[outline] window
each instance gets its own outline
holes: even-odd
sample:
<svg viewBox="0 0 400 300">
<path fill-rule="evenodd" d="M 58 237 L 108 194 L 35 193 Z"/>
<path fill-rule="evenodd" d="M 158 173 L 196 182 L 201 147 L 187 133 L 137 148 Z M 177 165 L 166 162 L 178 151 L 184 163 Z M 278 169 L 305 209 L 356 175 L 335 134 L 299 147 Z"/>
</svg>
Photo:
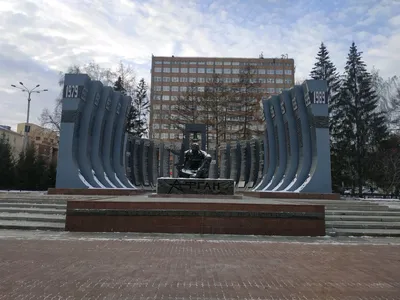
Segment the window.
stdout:
<svg viewBox="0 0 400 300">
<path fill-rule="evenodd" d="M 163 82 L 170 82 L 171 78 L 169 77 L 163 77 Z"/>
<path fill-rule="evenodd" d="M 288 75 L 292 75 L 292 70 L 285 70 L 285 74 Z"/>
<path fill-rule="evenodd" d="M 213 72 L 213 68 L 207 68 L 206 71 L 206 73 L 212 74 Z"/>
<path fill-rule="evenodd" d="M 160 128 L 160 124 L 156 123 L 153 124 L 153 129 L 159 129 Z"/>
<path fill-rule="evenodd" d="M 273 88 L 267 88 L 267 92 L 270 93 L 274 93 L 275 91 L 275 89 Z"/>
<path fill-rule="evenodd" d="M 153 133 L 153 138 L 155 139 L 159 139 L 160 138 L 160 134 L 158 133 Z"/>
<path fill-rule="evenodd" d="M 172 69 L 172 73 L 179 73 L 179 68 L 172 68 L 171 71 Z"/>
<path fill-rule="evenodd" d="M 189 79 L 185 77 L 181 77 L 180 80 L 180 82 L 187 82 L 188 80 Z"/>
<path fill-rule="evenodd" d="M 153 105 L 153 109 L 158 110 L 160 109 L 160 105 Z"/>
<path fill-rule="evenodd" d="M 267 78 L 267 83 L 275 83 L 275 80 L 272 78 Z"/>
<path fill-rule="evenodd" d="M 155 86 L 155 91 L 161 91 L 162 89 L 162 87 L 160 86 Z"/>
<path fill-rule="evenodd" d="M 276 81 L 277 84 L 282 84 L 283 83 L 283 79 L 279 78 L 277 78 Z"/>
<path fill-rule="evenodd" d="M 158 64 L 162 64 L 162 61 L 156 61 L 153 63 Z"/>
<path fill-rule="evenodd" d="M 226 61 L 222 64 L 227 65 L 231 65 L 231 62 L 230 61 Z"/>
<path fill-rule="evenodd" d="M 177 101 L 178 99 L 178 97 L 176 96 L 171 96 L 170 100 L 171 98 L 171 101 Z"/>
<path fill-rule="evenodd" d="M 154 99 L 157 100 L 161 100 L 161 95 L 154 95 Z"/>
<path fill-rule="evenodd" d="M 266 74 L 266 73 L 265 69 L 258 69 L 258 74 Z"/>
<path fill-rule="evenodd" d="M 239 83 L 240 79 L 239 81 L 239 78 L 232 78 L 232 83 Z"/>
<path fill-rule="evenodd" d="M 276 74 L 282 75 L 283 74 L 283 70 L 281 69 L 277 69 L 276 72 Z"/>
<path fill-rule="evenodd" d="M 179 91 L 179 87 L 177 86 L 172 86 L 171 89 L 172 92 L 178 92 Z"/>
<path fill-rule="evenodd" d="M 198 65 L 205 65 L 205 62 L 204 61 L 200 61 L 199 60 Z"/>
<path fill-rule="evenodd" d="M 190 68 L 189 71 L 189 73 L 196 73 L 196 68 Z"/>
<path fill-rule="evenodd" d="M 214 65 L 214 62 L 212 61 L 207 61 L 207 65 Z"/>
<path fill-rule="evenodd" d="M 232 83 L 232 78 L 224 78 L 224 82 L 227 83 Z"/>
<path fill-rule="evenodd" d="M 168 139 L 169 134 L 167 133 L 161 133 L 161 139 Z"/>
<path fill-rule="evenodd" d="M 240 70 L 238 69 L 232 69 L 232 74 L 239 74 Z"/>
<path fill-rule="evenodd" d="M 238 62 L 232 62 L 232 65 L 237 66 L 241 64 Z"/>
<path fill-rule="evenodd" d="M 190 77 L 189 80 L 190 83 L 195 83 L 196 82 L 196 78 L 194 77 Z"/>
<path fill-rule="evenodd" d="M 173 82 L 179 82 L 179 77 L 172 77 L 171 80 Z"/>
<path fill-rule="evenodd" d="M 162 110 L 170 110 L 170 106 L 165 104 L 163 105 L 162 106 Z"/>
<path fill-rule="evenodd" d="M 154 77 L 154 81 L 157 82 L 161 82 L 162 81 L 162 77 Z"/>
<path fill-rule="evenodd" d="M 159 119 L 160 118 L 160 114 L 156 113 L 153 115 L 154 120 L 155 119 Z"/>
<path fill-rule="evenodd" d="M 283 91 L 283 88 L 277 88 L 275 89 L 277 94 L 278 93 L 279 93 Z"/>
<path fill-rule="evenodd" d="M 163 95 L 162 98 L 162 100 L 166 100 L 166 101 L 170 100 L 170 96 L 168 95 Z"/>
<path fill-rule="evenodd" d="M 221 61 L 217 61 L 216 60 L 215 65 L 222 65 L 222 62 Z"/>
<path fill-rule="evenodd" d="M 230 69 L 224 69 L 224 74 L 231 74 L 232 72 L 232 70 Z"/>
<path fill-rule="evenodd" d="M 192 61 L 191 60 L 190 65 L 196 65 L 198 63 L 194 61 Z"/>
<path fill-rule="evenodd" d="M 183 86 L 181 86 L 180 89 L 181 92 L 186 92 L 187 91 L 187 87 Z"/>
<path fill-rule="evenodd" d="M 206 89 L 202 86 L 199 86 L 198 89 L 199 92 L 204 92 L 205 90 Z"/>
<path fill-rule="evenodd" d="M 205 73 L 205 68 L 198 68 L 197 71 L 199 73 Z"/>
<path fill-rule="evenodd" d="M 204 83 L 205 82 L 205 78 L 198 77 L 197 80 L 198 83 Z"/>
<path fill-rule="evenodd" d="M 271 74 L 269 75 L 275 74 L 274 70 L 272 69 L 268 69 L 267 72 L 267 74 Z"/>
<path fill-rule="evenodd" d="M 162 68 L 158 67 L 157 67 L 153 69 L 155 70 L 153 71 L 158 72 L 162 72 Z"/>
<path fill-rule="evenodd" d="M 170 64 L 172 62 L 168 61 L 165 61 L 162 63 L 166 64 Z"/>
<path fill-rule="evenodd" d="M 36 138 L 35 136 L 35 138 L 38 142 L 41 138 L 37 136 Z"/>
<path fill-rule="evenodd" d="M 187 73 L 188 72 L 188 68 L 181 68 L 181 71 L 179 72 L 183 73 Z"/>
<path fill-rule="evenodd" d="M 222 74 L 222 69 L 220 68 L 216 68 L 215 71 L 216 74 Z"/>
<path fill-rule="evenodd" d="M 264 84 L 266 83 L 266 79 L 260 78 L 258 80 L 259 83 Z"/>
<path fill-rule="evenodd" d="M 170 86 L 163 86 L 163 89 L 161 90 L 166 91 L 170 91 Z"/>
<path fill-rule="evenodd" d="M 290 79 L 285 79 L 285 83 L 288 84 L 292 84 L 292 80 Z"/>
<path fill-rule="evenodd" d="M 163 72 L 168 73 L 170 72 L 170 68 L 163 68 Z"/>
</svg>

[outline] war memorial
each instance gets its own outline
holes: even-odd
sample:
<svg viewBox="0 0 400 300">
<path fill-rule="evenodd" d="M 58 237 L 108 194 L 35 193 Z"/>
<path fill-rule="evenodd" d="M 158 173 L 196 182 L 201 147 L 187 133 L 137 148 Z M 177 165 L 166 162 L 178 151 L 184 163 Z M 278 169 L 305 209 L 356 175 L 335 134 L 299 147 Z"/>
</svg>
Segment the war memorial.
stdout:
<svg viewBox="0 0 400 300">
<path fill-rule="evenodd" d="M 129 201 L 69 201 L 67 208 L 66 231 L 111 231 L 244 234 L 277 235 L 325 235 L 324 205 L 308 205 L 271 204 L 266 199 L 337 199 L 338 195 L 332 193 L 331 182 L 327 88 L 326 81 L 309 80 L 279 94 L 262 100 L 266 129 L 263 138 L 224 144 L 218 149 L 205 149 L 205 129 L 203 124 L 187 124 L 184 139 L 179 147 L 157 140 L 135 138 L 126 133 L 126 121 L 132 99 L 82 74 L 66 74 L 62 103 L 62 114 L 56 188 L 49 190 L 49 194 L 96 195 L 129 196 Z M 147 201 L 138 201 L 136 195 L 147 195 Z M 219 169 L 215 163 L 214 154 L 219 156 Z M 254 201 L 244 201 L 243 196 L 251 197 Z M 191 134 L 195 135 L 195 139 L 190 138 Z"/>
</svg>

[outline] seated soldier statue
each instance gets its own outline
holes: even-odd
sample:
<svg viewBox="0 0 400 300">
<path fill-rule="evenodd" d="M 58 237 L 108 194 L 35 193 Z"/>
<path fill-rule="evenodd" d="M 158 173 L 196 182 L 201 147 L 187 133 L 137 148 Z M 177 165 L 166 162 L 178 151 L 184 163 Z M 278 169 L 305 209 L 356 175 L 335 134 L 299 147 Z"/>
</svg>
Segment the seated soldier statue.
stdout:
<svg viewBox="0 0 400 300">
<path fill-rule="evenodd" d="M 184 160 L 183 165 L 177 165 L 177 169 L 180 177 L 185 178 L 208 178 L 209 174 L 209 170 L 212 158 L 209 154 L 202 150 L 201 150 L 197 139 L 192 139 L 191 149 L 184 152 Z"/>
</svg>

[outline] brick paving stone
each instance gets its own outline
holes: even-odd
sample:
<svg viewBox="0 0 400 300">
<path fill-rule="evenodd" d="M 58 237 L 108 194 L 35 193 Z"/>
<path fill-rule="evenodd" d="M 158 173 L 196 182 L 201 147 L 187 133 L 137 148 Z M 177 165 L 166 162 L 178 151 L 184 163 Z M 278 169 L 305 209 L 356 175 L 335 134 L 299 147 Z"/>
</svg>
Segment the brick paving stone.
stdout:
<svg viewBox="0 0 400 300">
<path fill-rule="evenodd" d="M 230 240 L 184 239 L 138 239 L 128 240 L 78 240 L 0 239 L 0 299 L 47 299 L 87 299 L 119 299 L 140 300 L 151 299 L 176 300 L 180 299 L 203 300 L 240 300 L 244 299 L 265 300 L 289 299 L 294 300 L 355 299 L 359 300 L 376 299 L 400 299 L 400 245 L 373 245 L 317 244 Z"/>
</svg>

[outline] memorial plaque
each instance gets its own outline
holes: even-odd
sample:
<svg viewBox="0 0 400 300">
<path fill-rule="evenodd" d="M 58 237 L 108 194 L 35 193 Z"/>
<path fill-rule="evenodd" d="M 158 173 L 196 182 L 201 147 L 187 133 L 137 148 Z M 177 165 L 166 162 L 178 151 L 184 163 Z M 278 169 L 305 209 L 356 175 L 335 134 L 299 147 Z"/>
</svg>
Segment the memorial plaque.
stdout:
<svg viewBox="0 0 400 300">
<path fill-rule="evenodd" d="M 314 91 L 313 96 L 313 103 L 316 104 L 327 104 L 326 97 L 327 92 L 323 91 Z"/>
<path fill-rule="evenodd" d="M 286 139 L 287 155 L 290 156 L 291 156 L 290 138 L 289 127 L 287 120 L 284 124 L 285 133 Z"/>
<path fill-rule="evenodd" d="M 230 178 L 234 180 L 236 182 L 238 179 L 238 172 L 240 167 L 238 163 L 237 143 L 232 143 L 230 149 L 230 155 L 231 163 L 230 161 L 231 169 L 230 167 L 231 171 Z"/>
<path fill-rule="evenodd" d="M 240 175 L 239 180 L 238 187 L 242 188 L 245 187 L 246 182 L 247 180 L 246 176 L 248 155 L 247 150 L 247 142 L 245 141 L 239 143 L 240 147 Z"/>
<path fill-rule="evenodd" d="M 149 157 L 150 145 L 150 141 L 146 140 L 144 140 L 142 146 L 142 164 L 143 180 L 143 184 L 144 186 L 148 186 L 150 185 L 149 178 L 148 165 L 149 167 Z"/>
<path fill-rule="evenodd" d="M 157 179 L 157 194 L 181 194 L 222 195 L 234 195 L 234 180 L 230 179 L 213 179 L 183 178 L 172 178 L 165 177 Z"/>
<path fill-rule="evenodd" d="M 280 160 L 279 146 L 279 142 L 278 129 L 276 124 L 274 127 L 275 142 L 276 160 L 277 166 L 279 166 Z"/>
<path fill-rule="evenodd" d="M 303 146 L 302 129 L 301 124 L 301 120 L 299 116 L 295 118 L 296 122 L 296 127 L 298 142 L 299 148 L 302 148 Z"/>
<path fill-rule="evenodd" d="M 141 162 L 140 164 L 141 158 L 140 149 L 141 144 L 141 140 L 137 139 L 134 139 L 134 143 L 133 162 L 133 171 L 135 186 L 140 186 L 142 185 L 141 170 Z"/>
</svg>

